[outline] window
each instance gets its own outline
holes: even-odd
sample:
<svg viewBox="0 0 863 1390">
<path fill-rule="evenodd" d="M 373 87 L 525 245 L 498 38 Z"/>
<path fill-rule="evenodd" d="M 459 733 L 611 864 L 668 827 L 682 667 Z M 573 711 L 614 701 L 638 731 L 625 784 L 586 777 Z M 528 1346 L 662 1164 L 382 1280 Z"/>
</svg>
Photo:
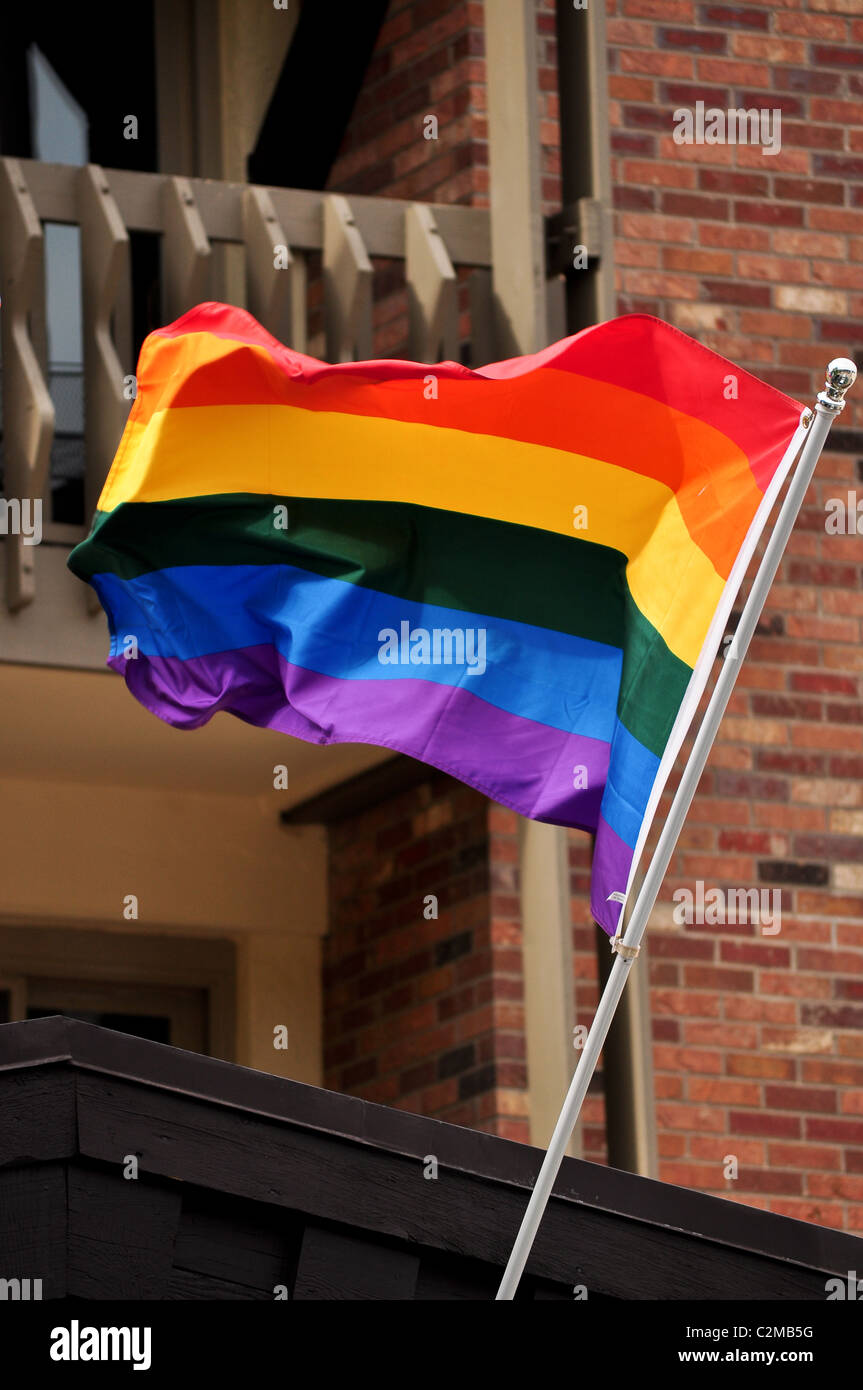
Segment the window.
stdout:
<svg viewBox="0 0 863 1390">
<path fill-rule="evenodd" d="M 58 1014 L 195 1052 L 234 1060 L 235 947 L 229 940 L 141 935 L 65 927 L 0 926 L 0 1024 Z"/>
<path fill-rule="evenodd" d="M 52 521 L 76 523 L 84 522 L 84 420 L 80 229 L 74 226 L 45 223 L 45 277 L 48 386 L 54 404 L 56 429 L 51 458 Z M 31 115 L 31 146 L 36 160 L 84 166 L 88 159 L 88 122 L 85 114 L 38 46 L 34 44 L 26 51 Z"/>
<path fill-rule="evenodd" d="M 201 1053 L 208 1052 L 207 990 L 182 987 L 130 985 L 114 981 L 96 983 L 58 978 L 33 977 L 26 980 L 26 1019 L 60 1014 L 121 1032 Z"/>
</svg>

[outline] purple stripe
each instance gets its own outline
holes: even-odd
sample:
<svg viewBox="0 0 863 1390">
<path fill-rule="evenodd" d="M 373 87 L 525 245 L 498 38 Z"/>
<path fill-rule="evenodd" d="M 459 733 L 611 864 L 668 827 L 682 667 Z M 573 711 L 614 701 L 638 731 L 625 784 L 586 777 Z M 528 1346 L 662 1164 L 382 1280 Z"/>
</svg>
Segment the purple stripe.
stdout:
<svg viewBox="0 0 863 1390">
<path fill-rule="evenodd" d="M 634 851 L 600 815 L 596 836 L 591 875 L 591 911 L 595 920 L 610 936 L 615 934 L 621 911 L 621 903 L 606 900 L 612 892 L 625 892 Z"/>
<path fill-rule="evenodd" d="M 305 741 L 320 744 L 362 743 L 390 748 L 441 769 L 527 817 L 597 832 L 592 893 L 594 915 L 607 932 L 614 932 L 620 906 L 605 901 L 608 892 L 625 887 L 631 851 L 603 820 L 599 810 L 608 771 L 609 745 L 603 741 L 576 735 L 500 710 L 462 687 L 451 687 L 411 677 L 386 683 L 331 677 L 289 663 L 268 644 L 189 659 L 140 655 L 136 658 L 114 657 L 107 663 L 124 676 L 129 690 L 148 710 L 176 728 L 198 728 L 221 709 L 257 726 L 275 729 Z M 586 787 L 575 791 L 572 778 L 576 767 L 586 770 Z"/>
<path fill-rule="evenodd" d="M 496 708 L 465 689 L 411 678 L 381 682 L 330 677 L 290 664 L 268 645 L 186 659 L 138 655 L 137 659 L 112 658 L 109 664 L 124 675 L 129 689 L 144 706 L 170 724 L 186 728 L 200 727 L 218 710 L 225 710 L 252 724 L 276 729 L 311 743 L 367 743 L 394 749 L 444 770 L 525 815 L 592 829 L 596 826 L 608 768 L 609 745 L 603 741 L 567 733 Z M 587 790 L 573 790 L 573 768 L 586 767 Z"/>
</svg>

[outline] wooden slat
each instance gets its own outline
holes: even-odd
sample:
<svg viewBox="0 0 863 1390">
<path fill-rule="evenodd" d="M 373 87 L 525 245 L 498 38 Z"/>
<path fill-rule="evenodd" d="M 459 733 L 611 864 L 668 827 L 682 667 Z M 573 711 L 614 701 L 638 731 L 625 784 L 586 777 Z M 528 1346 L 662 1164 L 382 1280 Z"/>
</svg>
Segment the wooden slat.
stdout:
<svg viewBox="0 0 863 1390">
<path fill-rule="evenodd" d="M 122 1143 L 116 1148 L 110 1171 L 90 1170 L 80 1166 L 70 1166 L 68 1174 L 68 1290 L 71 1297 L 90 1299 L 160 1299 L 166 1297 L 181 1206 L 180 1189 L 124 1178 L 122 1172 L 125 1156 L 135 1151 Z"/>
<path fill-rule="evenodd" d="M 378 1245 L 358 1234 L 321 1228 L 310 1224 L 304 1232 L 293 1296 L 295 1300 L 375 1300 L 396 1301 L 413 1300 L 420 1260 L 415 1252 Z"/>
<path fill-rule="evenodd" d="M 113 336 L 113 315 L 121 301 L 127 316 L 131 277 L 129 237 L 104 173 L 97 165 L 86 165 L 79 173 L 79 208 L 81 240 L 85 413 L 85 512 L 88 517 L 94 513 L 132 404 L 124 392 L 124 378 L 131 370 L 131 362 L 122 360 Z M 88 587 L 85 599 L 92 613 L 101 610 L 97 595 Z M 128 352 L 131 345 L 126 343 L 123 351 Z"/>
<path fill-rule="evenodd" d="M 454 264 L 490 268 L 492 263 L 489 216 L 486 209 L 463 208 L 452 205 L 430 203 L 429 206 L 434 216 L 449 255 Z M 382 254 L 371 241 L 372 254 Z M 360 215 L 363 211 L 363 200 L 360 200 Z"/>
<path fill-rule="evenodd" d="M 254 1288 L 234 1281 L 176 1267 L 171 1272 L 163 1297 L 167 1300 L 188 1301 L 250 1301 L 273 1302 L 274 1295 L 266 1290 Z"/>
<path fill-rule="evenodd" d="M 41 1300 L 65 1298 L 67 1293 L 66 1276 L 67 1250 L 67 1205 L 66 1168 L 64 1163 L 41 1163 L 25 1168 L 0 1170 L 0 1278 L 42 1279 Z M 30 1297 L 35 1293 L 31 1282 Z"/>
<path fill-rule="evenodd" d="M 532 1078 L 530 1093 L 530 1137 L 533 1144 L 546 1149 L 554 1130 L 562 1098 L 567 1092 L 578 1055 L 572 1045 L 574 1020 L 572 936 L 567 832 L 557 827 L 519 818 L 519 880 L 522 927 L 522 952 L 525 987 L 525 1028 L 528 1075 Z M 566 1152 L 578 1156 L 584 1155 L 580 1133 L 570 1139 Z"/>
<path fill-rule="evenodd" d="M 270 1298 L 274 1297 L 273 1290 L 278 1284 L 292 1285 L 303 1226 L 287 1214 L 274 1212 L 271 1207 L 256 1207 L 238 1200 L 228 1202 L 213 1194 L 195 1194 L 193 1198 L 187 1192 L 176 1238 L 173 1263 L 176 1276 L 180 1270 L 192 1279 L 198 1275 L 247 1287 L 249 1297 L 262 1291 Z"/>
<path fill-rule="evenodd" d="M 163 284 L 166 316 L 170 322 L 208 297 L 208 278 L 211 256 L 211 248 L 195 199 L 190 180 L 177 176 L 165 180 L 163 188 Z"/>
<path fill-rule="evenodd" d="M 2 326 L 5 498 L 29 509 L 31 523 L 46 491 L 54 424 L 54 409 L 30 329 L 30 315 L 41 319 L 44 311 L 44 239 L 37 211 L 30 195 L 20 160 L 0 160 L 0 297 L 2 301 Z M 6 604 L 14 613 L 32 602 L 35 592 L 34 545 L 17 532 L 4 536 L 6 556 Z"/>
<path fill-rule="evenodd" d="M 247 305 L 253 316 L 279 340 L 301 352 L 306 351 L 306 269 L 304 257 L 291 252 L 286 233 L 278 217 L 272 199 L 265 188 L 247 187 L 243 196 L 243 223 L 246 258 Z"/>
<path fill-rule="evenodd" d="M 12 1070 L 0 1073 L 0 1166 L 29 1162 L 36 1163 L 70 1156 L 76 1151 L 77 1143 L 75 1112 L 75 1077 L 67 1068 L 47 1066 L 36 1072 Z M 50 1124 L 45 1121 L 50 1115 Z"/>
<path fill-rule="evenodd" d="M 458 358 L 458 331 L 456 275 L 433 214 L 426 204 L 415 203 L 408 208 L 405 215 L 405 252 L 409 313 L 409 353 L 414 360 L 431 363 Z"/>
<path fill-rule="evenodd" d="M 365 360 L 372 356 L 372 266 L 348 200 L 341 195 L 327 195 L 324 205 L 323 260 L 327 357 L 330 362 Z"/>
</svg>

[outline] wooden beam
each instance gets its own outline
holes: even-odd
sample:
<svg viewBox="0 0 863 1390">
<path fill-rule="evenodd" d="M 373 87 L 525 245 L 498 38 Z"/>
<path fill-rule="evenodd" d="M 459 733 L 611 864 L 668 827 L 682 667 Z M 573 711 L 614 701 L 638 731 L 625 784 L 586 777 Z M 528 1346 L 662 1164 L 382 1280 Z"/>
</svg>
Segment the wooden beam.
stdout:
<svg viewBox="0 0 863 1390">
<path fill-rule="evenodd" d="M 192 0 L 154 0 L 154 13 L 158 162 L 158 167 L 164 174 L 189 175 L 198 172 L 197 134 L 194 111 L 197 83 L 189 78 L 193 72 L 194 18 Z"/>
<path fill-rule="evenodd" d="M 650 1004 L 649 941 L 645 937 L 636 967 L 631 974 L 603 1050 L 603 1072 L 608 1162 L 616 1168 L 649 1177 L 657 1177 L 659 1169 L 657 1143 L 653 1062 L 652 1012 Z M 599 960 L 599 992 L 603 990 L 615 959 L 606 933 L 597 927 L 596 947 Z M 637 892 L 633 891 L 629 903 L 635 902 Z"/>
<path fill-rule="evenodd" d="M 567 0 L 556 0 L 557 25 L 563 211 L 558 248 L 561 266 L 566 275 L 567 329 L 568 333 L 615 316 L 615 303 L 610 148 L 608 117 L 608 71 L 604 5 L 592 3 L 578 10 Z M 588 266 L 582 270 L 573 268 L 573 248 L 584 244 L 588 253 Z"/>
<path fill-rule="evenodd" d="M 48 487 L 50 453 L 54 430 L 54 408 L 40 363 L 38 347 L 31 332 L 31 321 L 44 321 L 44 240 L 40 218 L 29 191 L 21 161 L 9 158 L 0 161 L 0 246 L 3 252 L 0 267 L 0 296 L 2 300 L 2 349 L 4 380 L 4 428 L 5 492 L 7 501 L 32 510 L 27 524 L 35 522 L 34 507 L 42 508 L 42 498 Z M 10 611 L 16 612 L 34 600 L 34 543 L 27 544 L 20 526 L 3 537 L 6 554 L 6 602 Z"/>
<path fill-rule="evenodd" d="M 112 1300 L 166 1299 L 182 1202 L 181 1185 L 158 1185 L 124 1178 L 124 1168 L 135 1151 L 120 1141 L 106 1171 L 88 1170 L 71 1164 L 68 1171 L 68 1210 L 61 1229 L 67 1232 L 68 1246 L 67 1292 L 73 1299 L 104 1299 L 109 1289 Z"/>
<path fill-rule="evenodd" d="M 524 1205 L 524 1190 L 451 1168 L 446 1155 L 456 1128 L 436 1123 L 426 1153 L 439 1159 L 439 1180 L 424 1182 L 421 1161 L 403 1153 L 362 1143 L 333 1142 L 335 1137 L 212 1105 L 202 1117 L 200 1102 L 179 1094 L 153 1094 L 120 1078 L 81 1072 L 76 1079 L 82 1156 L 101 1163 L 115 1163 L 118 1152 L 139 1154 L 139 1180 L 172 1181 L 218 1190 L 313 1220 L 363 1228 L 381 1237 L 400 1239 L 408 1229 L 413 1244 L 503 1265 Z M 817 1258 L 815 1270 L 777 1261 L 757 1261 L 730 1241 L 718 1245 L 684 1229 L 681 1213 L 669 1229 L 657 1222 L 617 1221 L 585 1197 L 590 1181 L 585 1170 L 581 1196 L 573 1200 L 564 1177 L 540 1231 L 529 1264 L 530 1274 L 572 1285 L 574 1268 L 589 1290 L 619 1298 L 702 1299 L 727 1297 L 731 1287 L 739 1298 L 824 1297 L 823 1251 Z M 712 1199 L 724 1208 L 732 1204 Z"/>
<path fill-rule="evenodd" d="M 520 822 L 520 885 L 525 987 L 525 1025 L 529 1094 L 531 1143 L 545 1148 L 550 1139 L 578 1057 L 573 1045 L 574 1001 L 572 943 L 567 830 L 542 824 L 522 818 Z M 581 1132 L 578 1128 L 567 1152 L 581 1153 Z"/>
<path fill-rule="evenodd" d="M 547 293 L 545 275 L 545 230 L 542 212 L 538 118 L 538 77 L 535 5 L 532 0 L 502 0 L 485 8 L 488 83 L 493 301 L 497 356 L 536 352 L 547 344 Z M 520 869 L 531 1141 L 546 1144 L 568 1086 L 574 1060 L 572 1044 L 572 928 L 570 919 L 567 831 L 524 819 L 520 824 Z"/>
<path fill-rule="evenodd" d="M 325 189 L 387 10 L 389 0 L 363 0 L 362 4 L 331 6 L 310 0 L 300 5 L 298 22 L 255 146 L 247 162 L 250 181 L 309 189 Z"/>
<path fill-rule="evenodd" d="M 165 224 L 163 200 L 166 175 L 104 168 L 112 191 L 128 231 L 163 232 Z M 428 203 L 454 265 L 491 267 L 489 216 L 487 209 Z M 40 220 L 76 225 L 77 221 L 77 169 L 72 165 L 25 160 L 18 161 Z M 397 259 L 404 255 L 404 216 L 409 203 L 401 199 L 351 194 L 350 207 L 369 255 Z M 243 242 L 243 196 L 249 184 L 189 177 L 188 185 L 210 241 Z M 328 195 L 310 190 L 265 186 L 293 250 L 323 250 L 323 205 Z"/>
<path fill-rule="evenodd" d="M 54 1161 L 0 1170 L 0 1265 L 3 1279 L 30 1280 L 26 1296 L 30 1299 L 54 1300 L 67 1298 L 67 1169 L 65 1163 Z M 41 1281 L 37 1293 L 33 1280 Z"/>
<path fill-rule="evenodd" d="M 490 180 L 491 241 L 499 356 L 536 352 L 546 344 L 546 299 L 538 111 L 538 78 L 535 0 L 498 0 L 485 6 Z"/>
<path fill-rule="evenodd" d="M 126 336 L 131 333 L 131 283 L 129 237 L 102 168 L 92 164 L 79 170 L 79 200 L 81 236 L 82 306 L 85 404 L 85 514 L 92 517 L 130 411 L 133 397 L 124 391 L 124 376 L 132 371 L 130 335 L 120 346 L 126 361 L 121 361 L 112 323 L 118 310 Z M 85 599 L 91 612 L 100 611 L 98 598 L 93 591 Z"/>
</svg>

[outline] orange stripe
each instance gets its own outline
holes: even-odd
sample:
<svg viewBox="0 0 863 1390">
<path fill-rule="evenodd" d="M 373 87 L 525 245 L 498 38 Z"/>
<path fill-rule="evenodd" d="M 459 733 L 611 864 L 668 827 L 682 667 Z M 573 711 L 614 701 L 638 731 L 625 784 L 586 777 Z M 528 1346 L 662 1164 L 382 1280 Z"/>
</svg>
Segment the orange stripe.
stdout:
<svg viewBox="0 0 863 1390">
<path fill-rule="evenodd" d="M 199 332 L 174 337 L 150 335 L 141 352 L 135 420 L 143 426 L 157 410 L 214 405 L 274 404 L 428 424 L 545 445 L 571 451 L 577 435 L 578 453 L 603 459 L 629 471 L 662 482 L 675 492 L 688 533 L 725 578 L 761 496 L 743 451 L 717 429 L 644 395 L 545 366 L 516 379 L 437 378 L 438 398 L 425 399 L 431 366 L 420 379 L 396 378 L 381 382 L 357 375 L 328 376 L 310 385 L 291 379 L 268 349 Z"/>
</svg>

